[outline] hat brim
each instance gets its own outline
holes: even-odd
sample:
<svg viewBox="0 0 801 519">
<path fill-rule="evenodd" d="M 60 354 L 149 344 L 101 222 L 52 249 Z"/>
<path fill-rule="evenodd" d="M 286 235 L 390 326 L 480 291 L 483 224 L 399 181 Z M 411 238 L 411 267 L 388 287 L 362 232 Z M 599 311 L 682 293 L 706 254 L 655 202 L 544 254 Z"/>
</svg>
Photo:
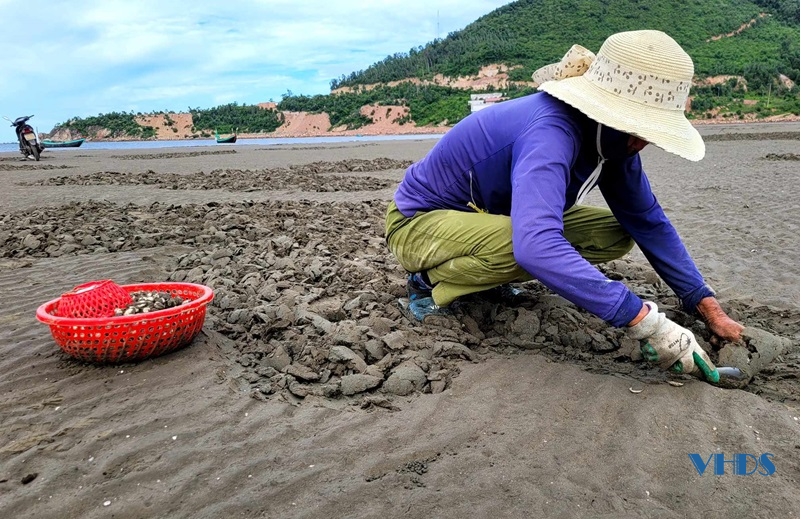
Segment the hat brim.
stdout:
<svg viewBox="0 0 801 519">
<path fill-rule="evenodd" d="M 664 150 L 691 161 L 699 161 L 705 156 L 705 145 L 699 133 L 689 122 L 682 111 L 668 110 L 631 101 L 606 91 L 589 81 L 583 75 L 556 81 L 548 81 L 539 85 L 538 89 L 546 92 L 572 106 L 594 120 L 623 132 L 636 136 Z"/>
</svg>

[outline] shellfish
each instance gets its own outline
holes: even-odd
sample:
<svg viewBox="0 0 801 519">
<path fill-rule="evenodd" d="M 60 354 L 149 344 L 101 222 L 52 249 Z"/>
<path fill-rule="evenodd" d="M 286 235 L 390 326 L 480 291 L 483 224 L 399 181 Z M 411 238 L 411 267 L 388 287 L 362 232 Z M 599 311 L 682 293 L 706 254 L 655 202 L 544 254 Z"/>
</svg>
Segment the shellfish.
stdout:
<svg viewBox="0 0 801 519">
<path fill-rule="evenodd" d="M 150 291 L 137 291 L 130 294 L 133 300 L 131 303 L 124 308 L 119 308 L 115 310 L 115 316 L 125 316 L 151 312 L 179 306 L 186 302 L 182 297 L 175 296 L 168 292 Z"/>
</svg>

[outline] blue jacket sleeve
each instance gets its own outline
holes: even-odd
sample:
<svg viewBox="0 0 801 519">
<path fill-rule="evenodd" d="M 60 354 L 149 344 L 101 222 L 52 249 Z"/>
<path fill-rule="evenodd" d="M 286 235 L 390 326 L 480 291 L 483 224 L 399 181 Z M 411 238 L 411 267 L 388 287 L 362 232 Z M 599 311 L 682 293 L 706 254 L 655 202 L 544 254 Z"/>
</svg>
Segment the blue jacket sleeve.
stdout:
<svg viewBox="0 0 801 519">
<path fill-rule="evenodd" d="M 624 326 L 634 318 L 642 307 L 642 301 L 622 283 L 610 280 L 583 258 L 564 237 L 563 215 L 571 169 L 580 143 L 576 141 L 577 132 L 561 126 L 559 122 L 550 123 L 540 120 L 535 128 L 529 128 L 515 141 L 512 159 L 512 203 L 511 214 L 513 246 L 516 262 L 530 274 L 558 294 L 615 326 Z"/>
<path fill-rule="evenodd" d="M 639 154 L 624 160 L 606 163 L 599 185 L 601 191 L 608 205 L 619 222 L 635 241 L 657 273 L 679 297 L 685 310 L 694 314 L 697 305 L 703 297 L 714 296 L 714 291 L 707 285 L 673 226 L 655 197 L 642 167 Z"/>
</svg>

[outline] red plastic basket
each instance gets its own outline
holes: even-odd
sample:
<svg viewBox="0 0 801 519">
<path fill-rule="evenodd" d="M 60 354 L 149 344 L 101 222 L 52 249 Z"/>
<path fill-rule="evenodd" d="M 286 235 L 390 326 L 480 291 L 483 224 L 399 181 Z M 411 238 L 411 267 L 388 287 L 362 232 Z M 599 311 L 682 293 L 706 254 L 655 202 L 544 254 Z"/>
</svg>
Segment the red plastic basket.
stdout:
<svg viewBox="0 0 801 519">
<path fill-rule="evenodd" d="M 101 280 L 83 284 L 75 287 L 72 291 L 62 294 L 58 304 L 54 311 L 59 316 L 81 318 L 108 317 L 113 316 L 117 308 L 124 308 L 132 302 L 132 296 L 119 285 L 110 280 Z"/>
<path fill-rule="evenodd" d="M 146 313 L 123 316 L 81 318 L 60 316 L 58 310 L 61 297 L 42 304 L 37 310 L 36 316 L 39 321 L 49 325 L 52 336 L 61 349 L 70 356 L 86 361 L 104 363 L 116 363 L 137 361 L 158 356 L 178 349 L 190 343 L 202 328 L 206 314 L 206 308 L 213 298 L 212 288 L 197 284 L 169 282 L 126 285 L 120 287 L 129 294 L 138 291 L 151 291 L 166 292 L 185 300 L 184 304 L 176 307 Z"/>
</svg>

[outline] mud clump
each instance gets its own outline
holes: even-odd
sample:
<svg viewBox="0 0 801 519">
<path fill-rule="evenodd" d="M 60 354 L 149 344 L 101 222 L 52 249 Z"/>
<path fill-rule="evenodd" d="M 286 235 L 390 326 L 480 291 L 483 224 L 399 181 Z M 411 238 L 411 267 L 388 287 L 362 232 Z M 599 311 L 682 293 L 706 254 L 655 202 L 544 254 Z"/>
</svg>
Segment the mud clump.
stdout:
<svg viewBox="0 0 801 519">
<path fill-rule="evenodd" d="M 437 393 L 447 390 L 465 362 L 479 362 L 489 354 L 538 354 L 556 362 L 568 362 L 597 373 L 625 374 L 644 381 L 663 382 L 669 375 L 638 360 L 638 345 L 623 333 L 554 294 L 537 281 L 518 285 L 524 293 L 511 297 L 496 290 L 467 297 L 453 304 L 453 317 L 440 317 L 422 324 L 408 320 L 398 307 L 398 299 L 405 296 L 405 273 L 389 254 L 383 236 L 386 201 L 349 202 L 271 201 L 175 205 L 156 203 L 145 207 L 98 202 L 70 203 L 60 207 L 0 215 L 0 257 L 22 259 L 188 246 L 190 251 L 161 257 L 165 280 L 205 284 L 216 292 L 209 309 L 205 328 L 229 364 L 227 374 L 234 385 L 258 399 L 279 398 L 294 402 L 312 399 L 357 399 L 363 407 L 392 408 L 391 398 L 418 393 Z M 599 268 L 611 278 L 625 281 L 641 298 L 657 301 L 669 317 L 692 329 L 715 358 L 703 323 L 681 311 L 678 300 L 651 269 L 627 259 L 611 262 Z M 748 389 L 782 400 L 798 400 L 797 351 L 774 362 L 768 379 L 758 375 Z M 741 321 L 797 341 L 798 310 L 778 311 L 750 306 L 735 306 L 732 311 Z"/>
<path fill-rule="evenodd" d="M 720 365 L 739 368 L 744 375 L 740 380 L 722 378 L 720 386 L 741 388 L 750 383 L 757 374 L 765 369 L 779 357 L 789 351 L 792 345 L 790 340 L 753 327 L 746 327 L 742 334 L 742 341 L 738 343 L 728 343 L 719 351 L 718 360 Z"/>
</svg>

